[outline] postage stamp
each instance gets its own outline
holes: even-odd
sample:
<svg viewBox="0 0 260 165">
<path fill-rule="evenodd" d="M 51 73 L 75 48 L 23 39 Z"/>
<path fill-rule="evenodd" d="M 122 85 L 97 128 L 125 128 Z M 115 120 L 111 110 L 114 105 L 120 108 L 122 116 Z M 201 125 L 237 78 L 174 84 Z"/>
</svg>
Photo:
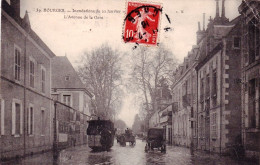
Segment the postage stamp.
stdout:
<svg viewBox="0 0 260 165">
<path fill-rule="evenodd" d="M 162 10 L 162 5 L 160 4 L 145 3 L 139 2 L 127 2 L 127 14 L 124 21 L 123 38 L 124 42 L 128 42 L 140 44 L 151 45 L 157 45 L 158 40 L 159 24 L 161 14 Z"/>
</svg>

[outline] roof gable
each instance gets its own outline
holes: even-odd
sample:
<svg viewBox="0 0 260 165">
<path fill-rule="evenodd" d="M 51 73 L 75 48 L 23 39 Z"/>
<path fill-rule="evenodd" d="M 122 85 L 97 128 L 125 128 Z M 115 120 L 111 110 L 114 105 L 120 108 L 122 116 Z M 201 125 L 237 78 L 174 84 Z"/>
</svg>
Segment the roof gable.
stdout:
<svg viewBox="0 0 260 165">
<path fill-rule="evenodd" d="M 52 88 L 57 88 L 78 89 L 86 89 L 85 85 L 83 84 L 72 65 L 66 56 L 57 56 L 53 58 L 52 59 Z"/>
</svg>

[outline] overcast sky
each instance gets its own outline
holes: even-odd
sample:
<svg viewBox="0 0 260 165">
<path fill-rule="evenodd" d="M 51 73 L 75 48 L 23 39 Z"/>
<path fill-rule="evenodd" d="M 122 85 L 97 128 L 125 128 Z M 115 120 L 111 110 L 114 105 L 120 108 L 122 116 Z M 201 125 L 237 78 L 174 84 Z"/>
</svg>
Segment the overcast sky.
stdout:
<svg viewBox="0 0 260 165">
<path fill-rule="evenodd" d="M 77 65 L 77 61 L 84 51 L 88 51 L 106 42 L 114 48 L 124 51 L 132 51 L 133 44 L 125 43 L 122 40 L 123 19 L 125 18 L 126 0 L 40 0 L 21 0 L 21 17 L 23 17 L 26 9 L 28 11 L 31 25 L 32 28 L 41 38 L 57 56 L 63 56 L 66 54 L 69 59 L 74 66 Z M 160 20 L 161 25 L 159 33 L 160 37 L 160 42 L 165 44 L 170 49 L 181 63 L 183 59 L 191 49 L 192 45 L 196 45 L 196 32 L 198 28 L 197 22 L 200 21 L 202 27 L 202 17 L 203 13 L 206 13 L 206 25 L 210 16 L 215 17 L 216 10 L 215 8 L 216 4 L 215 0 L 152 0 L 152 2 L 158 2 L 162 4 L 163 8 L 163 12 Z M 133 105 L 134 95 L 129 93 L 125 98 L 121 114 L 118 116 L 122 119 L 131 127 L 135 114 L 139 112 Z M 237 16 L 238 16 L 238 7 L 242 0 L 225 0 L 226 12 L 226 16 L 231 20 Z M 101 13 L 52 12 L 37 12 L 37 9 L 44 10 L 44 8 L 57 9 L 63 9 L 66 11 L 70 11 L 83 9 L 87 10 L 99 10 Z M 93 16 L 103 17 L 103 19 L 65 19 L 64 17 L 70 16 Z M 164 32 L 162 29 L 167 26 L 172 28 L 172 31 Z M 107 10 L 113 11 L 117 10 L 117 13 L 102 13 L 102 10 L 108 12 Z M 165 14 L 167 14 L 171 20 L 171 25 L 166 19 Z M 221 2 L 220 4 L 220 14 L 221 12 Z"/>
</svg>

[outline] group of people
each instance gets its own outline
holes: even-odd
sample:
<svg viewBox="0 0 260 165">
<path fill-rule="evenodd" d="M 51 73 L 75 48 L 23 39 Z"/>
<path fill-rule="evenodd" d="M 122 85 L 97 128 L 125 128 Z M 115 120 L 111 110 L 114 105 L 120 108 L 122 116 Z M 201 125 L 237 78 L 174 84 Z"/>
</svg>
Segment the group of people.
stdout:
<svg viewBox="0 0 260 165">
<path fill-rule="evenodd" d="M 132 132 L 128 127 L 125 131 L 125 133 L 127 136 L 132 135 Z"/>
</svg>

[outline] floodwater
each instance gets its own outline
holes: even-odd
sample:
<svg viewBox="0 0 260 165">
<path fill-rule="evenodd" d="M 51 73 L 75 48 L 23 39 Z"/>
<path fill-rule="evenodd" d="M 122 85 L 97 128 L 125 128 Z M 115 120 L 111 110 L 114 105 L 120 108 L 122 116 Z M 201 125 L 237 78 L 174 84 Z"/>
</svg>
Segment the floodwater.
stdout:
<svg viewBox="0 0 260 165">
<path fill-rule="evenodd" d="M 167 146 L 166 154 L 156 150 L 145 153 L 144 151 L 145 145 L 145 141 L 137 140 L 136 146 L 129 146 L 128 142 L 125 147 L 120 146 L 116 141 L 110 151 L 100 152 L 94 152 L 86 146 L 78 146 L 61 151 L 57 159 L 53 159 L 53 155 L 51 152 L 32 156 L 24 158 L 19 160 L 2 163 L 4 165 L 11 164 L 32 165 L 36 164 L 45 165 L 51 165 L 49 164 L 58 165 L 122 165 L 205 165 L 252 165 L 253 163 L 244 161 L 234 160 L 228 157 L 221 157 L 217 155 L 213 155 L 197 151 L 194 152 L 194 156 L 190 154 L 190 150 L 187 148 L 172 146 Z"/>
</svg>

